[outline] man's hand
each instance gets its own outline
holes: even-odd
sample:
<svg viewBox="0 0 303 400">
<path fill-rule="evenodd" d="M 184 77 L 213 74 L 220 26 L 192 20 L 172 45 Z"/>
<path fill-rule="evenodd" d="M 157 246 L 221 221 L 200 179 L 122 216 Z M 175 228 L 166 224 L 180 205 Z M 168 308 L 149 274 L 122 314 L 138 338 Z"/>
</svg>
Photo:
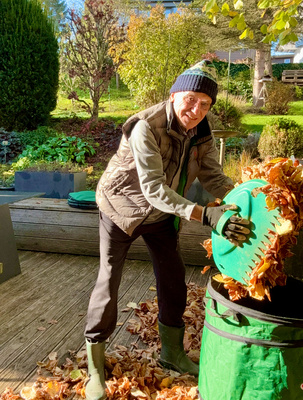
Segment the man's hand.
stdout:
<svg viewBox="0 0 303 400">
<path fill-rule="evenodd" d="M 247 227 L 250 225 L 250 221 L 246 219 L 236 216 L 231 216 L 224 228 L 223 234 L 226 236 L 229 241 L 237 246 L 239 245 L 239 242 L 245 241 L 250 233 L 252 231 Z"/>
<path fill-rule="evenodd" d="M 240 241 L 245 241 L 247 237 L 250 233 L 250 229 L 248 227 L 250 224 L 249 220 L 235 216 L 230 217 L 225 226 L 223 233 L 229 241 L 238 246 Z M 207 225 L 215 229 L 219 220 L 226 210 L 236 210 L 239 208 L 233 204 L 228 204 L 215 207 L 204 207 L 202 213 L 202 224 Z"/>
</svg>

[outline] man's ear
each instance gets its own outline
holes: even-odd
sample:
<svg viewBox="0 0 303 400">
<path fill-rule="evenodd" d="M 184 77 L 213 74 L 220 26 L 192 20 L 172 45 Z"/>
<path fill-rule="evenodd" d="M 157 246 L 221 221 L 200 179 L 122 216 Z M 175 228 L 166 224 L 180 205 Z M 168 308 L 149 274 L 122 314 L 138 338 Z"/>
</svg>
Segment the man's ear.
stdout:
<svg viewBox="0 0 303 400">
<path fill-rule="evenodd" d="M 173 103 L 175 98 L 175 93 L 171 93 L 169 99 L 171 103 Z"/>
</svg>

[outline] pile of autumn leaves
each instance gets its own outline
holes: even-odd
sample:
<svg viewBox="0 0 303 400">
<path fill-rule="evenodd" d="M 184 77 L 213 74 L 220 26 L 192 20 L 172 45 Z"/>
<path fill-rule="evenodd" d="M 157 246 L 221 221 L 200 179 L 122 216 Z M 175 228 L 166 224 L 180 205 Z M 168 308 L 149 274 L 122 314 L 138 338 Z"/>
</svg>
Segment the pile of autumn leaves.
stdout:
<svg viewBox="0 0 303 400">
<path fill-rule="evenodd" d="M 131 351 L 123 346 L 117 346 L 114 352 L 106 353 L 105 369 L 108 399 L 113 400 L 119 399 L 124 400 L 160 400 L 164 399 L 177 400 L 193 400 L 198 399 L 197 386 L 197 379 L 189 375 L 163 369 L 157 361 L 160 345 L 157 322 L 158 307 L 156 297 L 154 300 L 141 303 L 135 310 L 136 318 L 130 319 L 128 329 L 132 333 L 138 335 L 144 344 L 143 349 L 136 347 Z M 12 390 L 8 389 L 0 396 L 0 400 L 64 400 L 75 396 L 79 399 L 85 398 L 85 383 L 88 379 L 87 372 L 87 362 L 86 349 L 71 355 L 63 365 L 59 367 L 56 353 L 51 353 L 46 362 L 38 363 L 39 367 L 38 371 L 39 377 L 33 386 L 23 388 L 19 394 L 14 394 Z M 195 362 L 199 362 L 199 357 L 204 316 L 203 298 L 206 290 L 193 283 L 188 283 L 187 305 L 184 316 L 186 327 L 184 342 L 184 347 L 188 354 Z"/>
<path fill-rule="evenodd" d="M 214 278 L 225 284 L 224 287 L 228 290 L 230 299 L 234 301 L 249 296 L 258 300 L 263 300 L 266 296 L 270 301 L 270 289 L 277 285 L 282 286 L 286 284 L 286 276 L 284 272 L 284 262 L 285 258 L 293 256 L 292 247 L 297 243 L 297 239 L 299 232 L 303 225 L 303 166 L 296 160 L 285 158 L 280 158 L 244 168 L 242 172 L 242 182 L 240 183 L 253 179 L 262 179 L 269 183 L 258 190 L 266 195 L 266 205 L 268 210 L 279 209 L 280 218 L 278 218 L 279 223 L 272 229 L 267 227 L 270 244 L 265 244 L 264 256 L 257 262 L 255 267 L 250 274 L 250 278 L 246 286 L 225 275 L 219 275 Z M 205 246 L 210 254 L 210 245 L 209 241 Z"/>
</svg>

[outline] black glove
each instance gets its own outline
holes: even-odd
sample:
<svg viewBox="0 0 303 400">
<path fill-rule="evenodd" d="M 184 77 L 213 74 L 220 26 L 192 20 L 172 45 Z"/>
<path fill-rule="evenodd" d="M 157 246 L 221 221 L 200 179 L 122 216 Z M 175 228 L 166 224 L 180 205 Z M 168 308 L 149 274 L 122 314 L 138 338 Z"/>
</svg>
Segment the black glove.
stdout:
<svg viewBox="0 0 303 400">
<path fill-rule="evenodd" d="M 239 241 L 245 241 L 247 237 L 251 232 L 249 228 L 250 222 L 246 219 L 233 215 L 229 219 L 225 225 L 222 233 L 226 236 L 229 241 L 236 245 L 239 245 Z M 236 210 L 239 208 L 235 205 L 226 204 L 221 206 L 213 207 L 204 207 L 202 214 L 202 224 L 207 225 L 216 230 L 217 223 L 226 210 Z"/>
</svg>

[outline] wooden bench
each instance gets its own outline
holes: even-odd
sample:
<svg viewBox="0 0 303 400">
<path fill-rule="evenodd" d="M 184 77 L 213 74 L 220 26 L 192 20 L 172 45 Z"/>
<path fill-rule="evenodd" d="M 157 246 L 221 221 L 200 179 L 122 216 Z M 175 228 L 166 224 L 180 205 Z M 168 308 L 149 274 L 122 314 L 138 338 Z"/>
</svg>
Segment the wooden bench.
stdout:
<svg viewBox="0 0 303 400">
<path fill-rule="evenodd" d="M 303 70 L 284 70 L 282 73 L 282 82 L 286 83 L 290 83 L 290 84 L 302 86 L 303 84 Z"/>
<path fill-rule="evenodd" d="M 65 199 L 36 198 L 32 198 L 9 204 L 17 248 L 22 250 L 99 256 L 99 234 L 98 230 L 99 218 L 98 210 L 84 210 L 70 207 Z M 185 263 L 191 265 L 213 265 L 213 262 L 206 258 L 206 252 L 201 244 L 206 239 L 210 237 L 210 228 L 201 226 L 199 222 L 191 222 L 184 221 L 180 236 L 180 245 Z M 150 260 L 149 254 L 142 238 L 138 238 L 131 247 L 127 259 Z"/>
</svg>

